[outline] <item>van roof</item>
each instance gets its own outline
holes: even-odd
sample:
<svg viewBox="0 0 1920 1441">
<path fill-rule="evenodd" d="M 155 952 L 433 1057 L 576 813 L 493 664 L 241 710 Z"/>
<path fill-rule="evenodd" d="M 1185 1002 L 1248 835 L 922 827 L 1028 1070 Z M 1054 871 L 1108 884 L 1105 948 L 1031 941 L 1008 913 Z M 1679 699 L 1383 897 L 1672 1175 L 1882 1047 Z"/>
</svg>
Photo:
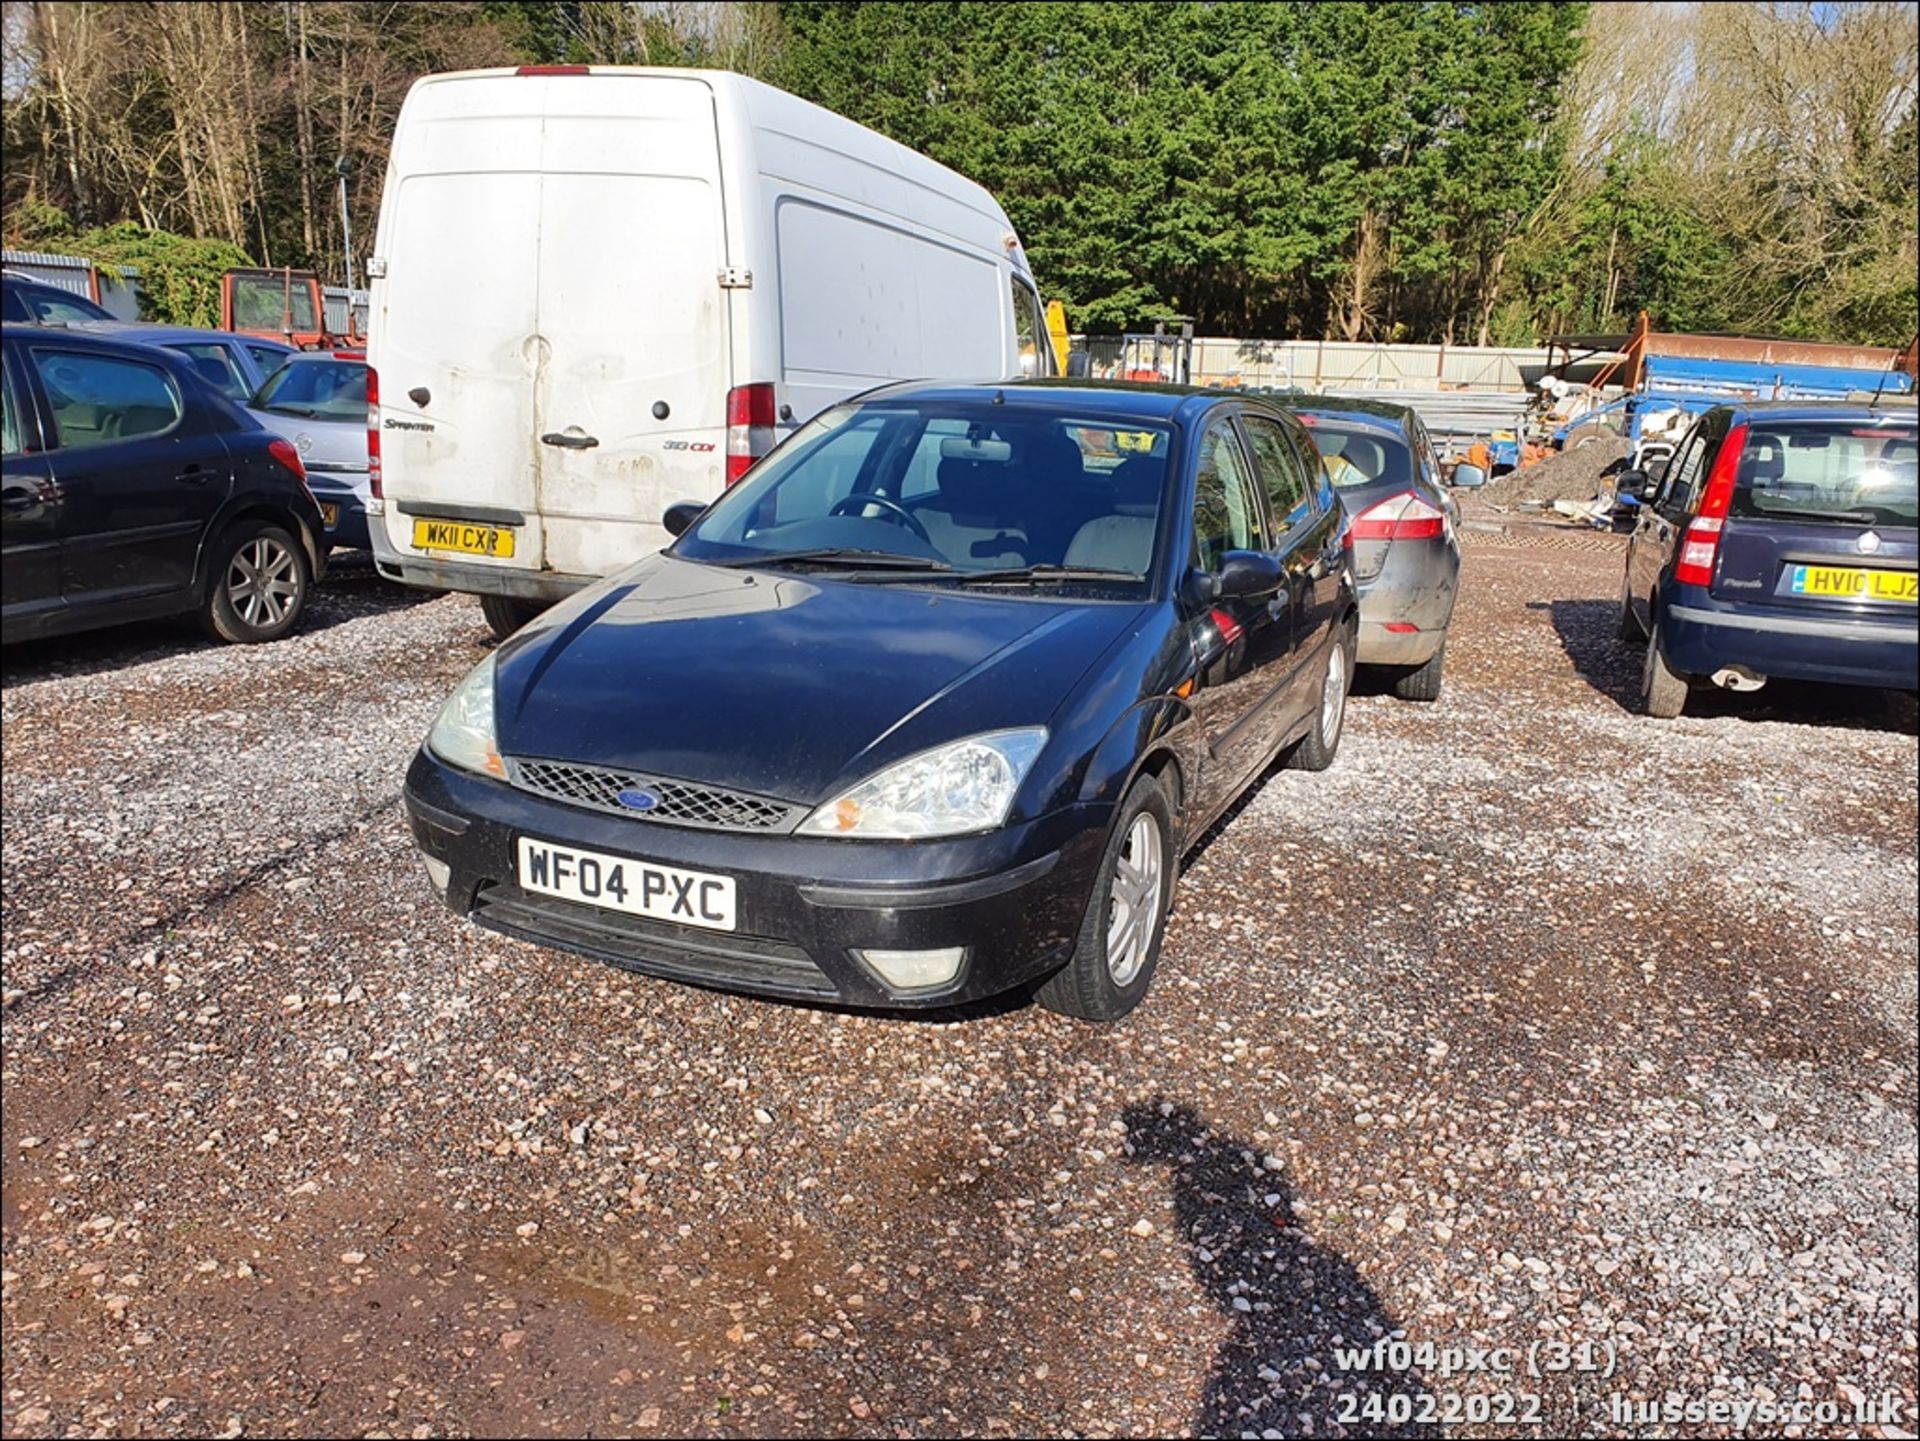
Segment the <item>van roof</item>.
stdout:
<svg viewBox="0 0 1920 1441">
<path fill-rule="evenodd" d="M 802 131 L 828 131 L 839 149 L 898 178 L 965 200 L 970 207 L 1015 234 L 1001 206 L 989 191 L 969 178 L 849 118 L 766 83 L 729 71 L 697 68 L 588 65 L 577 75 L 570 67 L 557 75 L 553 67 L 504 67 L 424 75 L 414 83 L 409 98 L 426 88 L 464 82 L 537 78 L 576 83 L 598 77 L 658 78 L 696 81 L 708 85 L 723 104 L 738 104 L 753 128 L 808 138 Z M 1015 250 L 1016 259 L 1026 268 L 1023 254 Z"/>
</svg>

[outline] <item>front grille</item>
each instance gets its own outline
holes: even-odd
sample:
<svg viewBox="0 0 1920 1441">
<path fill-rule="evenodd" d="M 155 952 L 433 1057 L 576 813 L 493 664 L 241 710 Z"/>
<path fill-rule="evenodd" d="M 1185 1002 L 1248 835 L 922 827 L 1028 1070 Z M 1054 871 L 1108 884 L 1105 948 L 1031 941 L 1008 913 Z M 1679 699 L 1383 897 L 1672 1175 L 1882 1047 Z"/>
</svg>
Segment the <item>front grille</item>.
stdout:
<svg viewBox="0 0 1920 1441">
<path fill-rule="evenodd" d="M 476 893 L 471 916 L 476 922 L 516 938 L 581 952 L 624 968 L 683 982 L 804 999 L 831 999 L 839 991 L 802 948 L 784 941 L 677 925 L 596 908 L 499 884 L 483 884 Z"/>
<path fill-rule="evenodd" d="M 799 823 L 805 808 L 774 799 L 610 768 L 547 760 L 514 758 L 508 760 L 509 780 L 513 785 L 566 803 L 635 819 L 730 831 L 786 832 Z M 657 801 L 649 810 L 623 805 L 618 798 L 624 792 L 649 792 Z"/>
</svg>

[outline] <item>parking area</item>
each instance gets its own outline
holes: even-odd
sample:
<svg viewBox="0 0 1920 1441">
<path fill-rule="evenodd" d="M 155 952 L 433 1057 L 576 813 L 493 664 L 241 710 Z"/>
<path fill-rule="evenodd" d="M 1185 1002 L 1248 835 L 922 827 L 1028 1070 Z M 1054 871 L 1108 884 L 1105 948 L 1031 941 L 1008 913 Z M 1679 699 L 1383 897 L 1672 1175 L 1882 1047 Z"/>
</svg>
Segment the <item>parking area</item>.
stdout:
<svg viewBox="0 0 1920 1441">
<path fill-rule="evenodd" d="M 1910 698 L 1774 687 L 1661 725 L 1629 712 L 1640 659 L 1614 639 L 1619 537 L 1473 521 L 1443 701 L 1427 707 L 1362 693 L 1331 772 L 1276 772 L 1189 857 L 1156 987 L 1128 1021 L 1101 1029 L 1013 1003 L 940 1019 L 845 1014 L 682 988 L 508 940 L 449 917 L 423 879 L 397 798 L 405 764 L 447 692 L 492 642 L 472 598 L 398 591 L 348 562 L 318 592 L 303 632 L 269 648 L 210 647 L 185 627 L 132 627 L 8 651 L 4 695 L 4 1316 L 10 1433 L 271 1434 L 663 1431 L 696 1434 L 1554 1434 L 1701 1429 L 1624 1420 L 1618 1408 L 1681 1396 L 1751 1403 L 1916 1399 L 1916 711 Z M 1361 1370 L 1349 1352 L 1395 1337 L 1436 1352 Z M 1878 1434 L 1845 1420 L 1803 1434 Z"/>
</svg>

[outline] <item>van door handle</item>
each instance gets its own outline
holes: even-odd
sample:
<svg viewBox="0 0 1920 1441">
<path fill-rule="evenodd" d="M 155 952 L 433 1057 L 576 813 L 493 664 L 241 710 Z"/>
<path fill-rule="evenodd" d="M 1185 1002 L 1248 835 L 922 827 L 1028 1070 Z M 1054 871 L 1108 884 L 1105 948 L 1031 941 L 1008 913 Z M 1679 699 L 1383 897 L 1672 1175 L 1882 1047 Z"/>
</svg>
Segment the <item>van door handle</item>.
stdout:
<svg viewBox="0 0 1920 1441">
<path fill-rule="evenodd" d="M 563 448 L 581 450 L 597 447 L 599 443 L 598 438 L 585 434 L 578 426 L 571 426 L 566 431 L 545 433 L 541 438 L 543 444 Z"/>
</svg>

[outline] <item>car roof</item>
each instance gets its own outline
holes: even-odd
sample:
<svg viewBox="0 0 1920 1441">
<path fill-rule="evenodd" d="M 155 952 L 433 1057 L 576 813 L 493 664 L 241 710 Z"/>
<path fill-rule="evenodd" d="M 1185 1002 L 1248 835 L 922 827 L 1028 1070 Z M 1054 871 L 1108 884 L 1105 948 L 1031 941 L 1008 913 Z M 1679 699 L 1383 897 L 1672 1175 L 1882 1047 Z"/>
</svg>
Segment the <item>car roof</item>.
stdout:
<svg viewBox="0 0 1920 1441">
<path fill-rule="evenodd" d="M 1265 398 L 1204 387 L 1063 378 L 1047 378 L 997 382 L 950 382 L 908 381 L 883 386 L 852 398 L 856 404 L 887 400 L 959 404 L 992 402 L 996 396 L 1012 410 L 1057 412 L 1070 410 L 1083 417 L 1185 423 L 1219 404 Z"/>
<path fill-rule="evenodd" d="M 188 358 L 165 347 L 128 341 L 116 336 L 103 335 L 94 327 L 47 326 L 22 323 L 9 323 L 4 328 L 7 338 L 34 344 L 47 344 L 84 353 L 98 353 L 162 366 L 178 378 L 183 378 L 204 394 L 224 404 L 227 400 L 202 382 Z"/>
<path fill-rule="evenodd" d="M 326 362 L 345 365 L 365 365 L 366 361 L 362 358 L 339 355 L 329 350 L 311 351 L 294 350 L 288 355 L 284 364 Z"/>
<path fill-rule="evenodd" d="M 1357 397 L 1337 396 L 1284 391 L 1260 393 L 1270 403 L 1291 411 L 1308 413 L 1318 417 L 1349 423 L 1365 424 L 1397 431 L 1404 429 L 1415 413 L 1411 406 Z"/>
<path fill-rule="evenodd" d="M 1815 420 L 1873 422 L 1911 418 L 1915 403 L 1912 398 L 1902 395 L 1885 397 L 1878 402 L 1847 400 L 1824 401 L 1726 402 L 1724 407 L 1740 418 L 1785 421 Z"/>
<path fill-rule="evenodd" d="M 196 340 L 246 344 L 262 344 L 290 350 L 283 342 L 262 337 L 195 327 L 127 321 L 98 321 L 92 327 L 94 333 L 107 334 L 142 343 L 157 344 Z"/>
</svg>

